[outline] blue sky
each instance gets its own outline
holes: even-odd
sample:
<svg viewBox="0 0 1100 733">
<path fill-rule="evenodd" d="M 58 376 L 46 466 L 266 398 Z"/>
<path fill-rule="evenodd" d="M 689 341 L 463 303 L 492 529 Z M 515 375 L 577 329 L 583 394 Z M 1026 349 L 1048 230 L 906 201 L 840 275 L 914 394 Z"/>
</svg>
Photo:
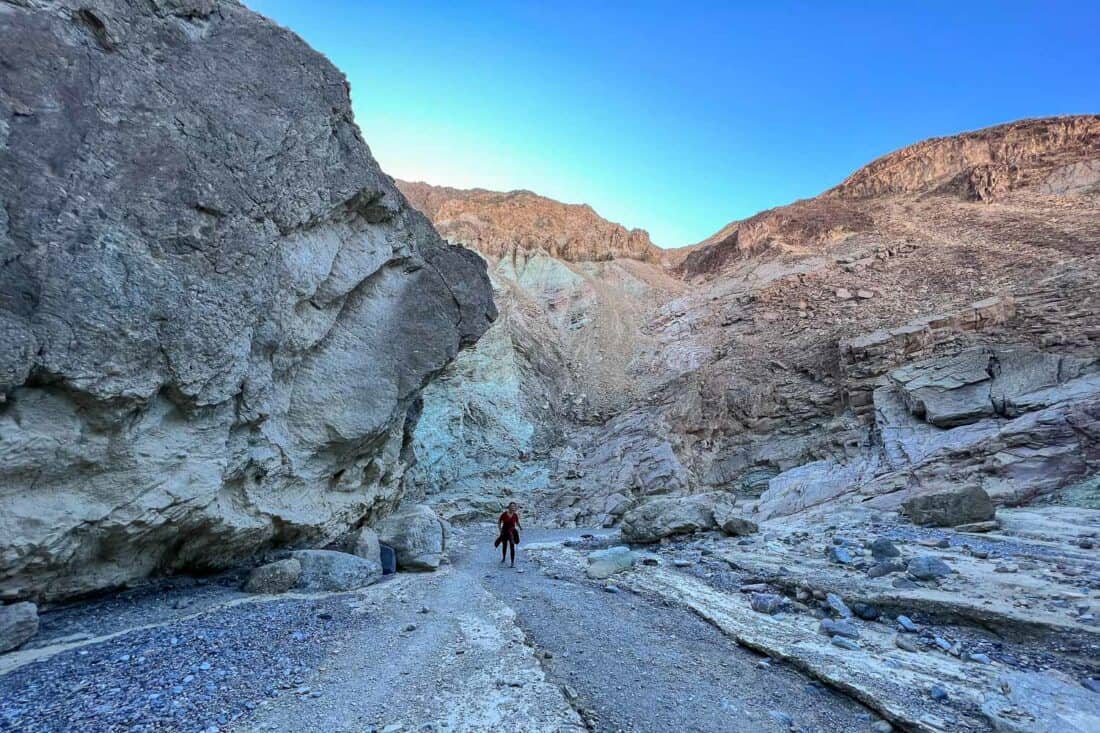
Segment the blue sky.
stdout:
<svg viewBox="0 0 1100 733">
<path fill-rule="evenodd" d="M 647 2 L 476 2 L 245 0 L 249 6 L 297 32 L 348 74 L 357 121 L 381 166 L 392 175 L 436 184 L 504 190 L 525 188 L 563 201 L 588 203 L 608 219 L 649 230 L 656 244 L 675 247 L 703 239 L 731 220 L 821 192 L 877 156 L 918 140 L 1026 117 L 1100 112 L 1100 2 Z"/>
</svg>

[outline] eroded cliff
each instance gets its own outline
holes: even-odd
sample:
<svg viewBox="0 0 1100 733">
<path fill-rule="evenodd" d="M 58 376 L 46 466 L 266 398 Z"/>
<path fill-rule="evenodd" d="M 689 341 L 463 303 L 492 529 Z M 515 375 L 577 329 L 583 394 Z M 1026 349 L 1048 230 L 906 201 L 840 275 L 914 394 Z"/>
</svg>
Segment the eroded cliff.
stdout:
<svg viewBox="0 0 1100 733">
<path fill-rule="evenodd" d="M 346 80 L 334 67 L 294 35 L 231 1 L 4 2 L 0 9 L 0 327 L 0 598 L 55 599 L 128 582 L 153 572 L 224 567 L 269 545 L 324 543 L 396 506 L 422 388 L 464 348 L 475 342 L 496 315 L 483 262 L 472 252 L 445 244 L 378 168 L 352 119 Z"/>
</svg>

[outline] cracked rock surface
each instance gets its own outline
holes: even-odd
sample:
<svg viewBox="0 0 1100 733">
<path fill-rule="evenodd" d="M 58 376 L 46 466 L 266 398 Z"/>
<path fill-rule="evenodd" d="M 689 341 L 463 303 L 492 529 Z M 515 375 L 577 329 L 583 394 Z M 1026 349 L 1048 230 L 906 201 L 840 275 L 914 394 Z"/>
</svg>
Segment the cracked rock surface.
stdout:
<svg viewBox="0 0 1100 733">
<path fill-rule="evenodd" d="M 325 543 L 397 506 L 422 387 L 487 328 L 495 313 L 483 262 L 467 250 L 446 245 L 378 168 L 352 119 L 347 82 L 337 69 L 292 34 L 232 1 L 208 0 L 23 3 L 0 1 L 0 344 L 0 599 L 57 599 L 127 583 L 154 572 L 223 568 L 269 545 Z"/>
</svg>

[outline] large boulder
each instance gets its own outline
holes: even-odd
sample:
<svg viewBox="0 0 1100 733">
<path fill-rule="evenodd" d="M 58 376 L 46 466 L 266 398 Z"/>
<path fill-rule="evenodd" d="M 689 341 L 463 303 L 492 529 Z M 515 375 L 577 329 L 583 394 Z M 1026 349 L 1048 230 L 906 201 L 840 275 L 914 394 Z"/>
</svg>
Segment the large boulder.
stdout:
<svg viewBox="0 0 1100 733">
<path fill-rule="evenodd" d="M 275 594 L 285 592 L 295 587 L 301 575 L 302 567 L 300 561 L 295 558 L 288 558 L 260 566 L 252 570 L 243 587 L 244 592 L 259 594 Z"/>
<path fill-rule="evenodd" d="M 39 623 L 36 604 L 27 602 L 20 602 L 0 607 L 0 654 L 18 648 L 35 635 L 38 631 Z"/>
<path fill-rule="evenodd" d="M 652 499 L 630 510 L 622 517 L 621 534 L 625 541 L 639 543 L 655 542 L 665 537 L 715 529 L 719 528 L 716 513 L 729 523 L 733 534 L 751 532 L 756 526 L 750 522 L 733 521 L 740 518 L 730 510 L 732 498 L 725 494 L 714 493 L 696 495 L 659 497 Z"/>
<path fill-rule="evenodd" d="M 421 504 L 401 510 L 385 519 L 375 527 L 381 542 L 393 548 L 396 553 L 397 567 L 402 570 L 434 570 L 438 568 L 446 548 L 446 526 L 429 506 Z"/>
<path fill-rule="evenodd" d="M 636 555 L 626 546 L 618 546 L 592 552 L 587 557 L 586 573 L 588 577 L 596 579 L 605 579 L 615 574 L 633 568 L 636 561 Z"/>
<path fill-rule="evenodd" d="M 355 590 L 372 584 L 382 577 L 382 567 L 380 563 L 347 553 L 324 550 L 300 550 L 291 553 L 293 559 L 300 563 L 301 570 L 296 587 L 301 590 L 339 592 Z"/>
<path fill-rule="evenodd" d="M 355 535 L 351 547 L 351 553 L 355 555 L 382 566 L 381 547 L 378 534 L 374 529 L 367 527 L 362 527 Z"/>
<path fill-rule="evenodd" d="M 46 3 L 5 2 L 0 14 L 0 323 L 0 599 L 56 599 L 127 583 L 157 570 L 221 569 L 280 543 L 325 545 L 398 505 L 422 387 L 483 333 L 495 315 L 484 262 L 471 251 L 446 245 L 379 169 L 353 120 L 347 82 L 337 69 L 292 33 L 230 0 L 62 0 Z"/>
<path fill-rule="evenodd" d="M 902 510 L 915 525 L 928 526 L 950 527 L 968 523 L 989 521 L 994 517 L 995 507 L 989 495 L 978 485 L 970 484 L 916 495 L 906 500 L 902 506 Z"/>
</svg>

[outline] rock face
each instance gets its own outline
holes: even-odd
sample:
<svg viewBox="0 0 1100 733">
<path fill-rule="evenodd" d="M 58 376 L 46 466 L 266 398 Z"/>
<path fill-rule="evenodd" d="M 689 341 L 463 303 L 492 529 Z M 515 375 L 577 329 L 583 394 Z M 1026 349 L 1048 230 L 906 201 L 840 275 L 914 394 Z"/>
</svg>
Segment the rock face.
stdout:
<svg viewBox="0 0 1100 733">
<path fill-rule="evenodd" d="M 869 501 L 881 509 L 897 509 L 906 498 L 967 485 L 978 485 L 997 505 L 1025 503 L 1097 474 L 1097 355 L 1100 351 L 1097 236 L 1100 226 L 1100 116 L 1081 116 L 1019 122 L 913 145 L 861 169 L 832 191 L 731 224 L 703 242 L 653 259 L 623 250 L 612 235 L 566 251 L 554 242 L 575 241 L 575 233 L 538 197 L 433 189 L 418 183 L 413 198 L 453 240 L 479 248 L 512 304 L 531 304 L 526 328 L 501 325 L 494 352 L 464 354 L 449 381 L 435 384 L 414 442 L 438 459 L 414 468 L 417 495 L 453 511 L 487 519 L 515 491 L 529 498 L 537 520 L 569 526 L 612 526 L 651 497 L 721 491 L 760 501 L 753 520 L 804 512 L 835 502 Z"/>
<path fill-rule="evenodd" d="M 298 38 L 235 3 L 211 0 L 145 3 L 107 1 L 0 4 L 0 262 L 0 598 L 59 598 L 121 584 L 159 570 L 224 567 L 268 545 L 332 541 L 353 526 L 382 516 L 398 503 L 422 387 L 486 330 L 495 313 L 484 265 L 473 253 L 443 243 L 376 165 L 352 120 L 346 83 L 340 73 Z"/>
<path fill-rule="evenodd" d="M 396 553 L 396 561 L 398 569 L 409 570 L 436 570 L 439 566 L 446 548 L 446 528 L 432 509 L 425 505 L 416 505 L 403 509 L 388 517 L 376 526 L 381 542 L 393 548 Z"/>
</svg>

